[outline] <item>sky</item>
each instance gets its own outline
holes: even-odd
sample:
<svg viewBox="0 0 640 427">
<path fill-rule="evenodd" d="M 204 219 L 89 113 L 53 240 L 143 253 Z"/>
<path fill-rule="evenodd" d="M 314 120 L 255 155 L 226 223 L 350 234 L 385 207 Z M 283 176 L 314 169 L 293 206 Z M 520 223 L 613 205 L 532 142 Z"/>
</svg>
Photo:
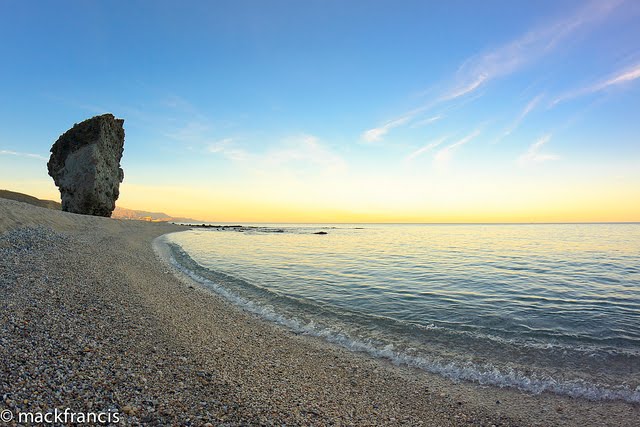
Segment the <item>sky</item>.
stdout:
<svg viewBox="0 0 640 427">
<path fill-rule="evenodd" d="M 633 0 L 561 1 L 329 1 L 59 1 L 0 0 L 0 187 L 58 201 L 59 193 L 45 169 L 52 143 L 73 124 L 107 111 L 125 120 L 124 180 L 118 206 L 222 222 L 555 222 L 640 221 L 640 2 Z"/>
</svg>

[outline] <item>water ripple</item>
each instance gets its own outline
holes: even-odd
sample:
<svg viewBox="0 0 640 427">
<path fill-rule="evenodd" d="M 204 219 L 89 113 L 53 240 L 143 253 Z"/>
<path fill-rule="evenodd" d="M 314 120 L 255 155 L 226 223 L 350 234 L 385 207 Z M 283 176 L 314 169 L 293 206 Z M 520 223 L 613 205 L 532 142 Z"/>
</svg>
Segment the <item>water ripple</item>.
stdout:
<svg viewBox="0 0 640 427">
<path fill-rule="evenodd" d="M 266 304 L 286 318 L 315 325 L 375 349 L 369 352 L 383 352 L 390 344 L 398 360 L 413 360 L 415 365 L 431 366 L 431 370 L 465 372 L 461 377 L 482 381 L 497 374 L 541 387 L 538 379 L 545 378 L 575 392 L 574 384 L 581 384 L 585 390 L 600 390 L 601 396 L 623 396 L 636 400 L 640 381 L 640 224 L 574 224 L 570 225 L 434 225 L 300 226 L 260 226 L 247 232 L 198 230 L 172 235 L 171 239 L 182 247 L 203 277 L 209 274 L 254 304 Z M 312 233 L 325 229 L 329 233 L 321 237 Z"/>
</svg>

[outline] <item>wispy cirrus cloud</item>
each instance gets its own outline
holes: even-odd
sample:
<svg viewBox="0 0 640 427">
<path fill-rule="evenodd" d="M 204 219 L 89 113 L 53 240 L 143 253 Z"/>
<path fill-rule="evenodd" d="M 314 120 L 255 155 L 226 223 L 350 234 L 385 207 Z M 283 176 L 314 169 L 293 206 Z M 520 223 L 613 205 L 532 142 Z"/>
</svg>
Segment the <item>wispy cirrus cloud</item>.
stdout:
<svg viewBox="0 0 640 427">
<path fill-rule="evenodd" d="M 614 77 L 604 82 L 598 89 L 601 89 L 609 86 L 614 85 L 620 84 L 635 80 L 640 78 L 640 64 L 636 64 L 636 65 Z"/>
<path fill-rule="evenodd" d="M 210 143 L 207 148 L 209 152 L 213 153 L 217 153 L 224 152 L 228 147 L 232 145 L 234 141 L 233 138 L 225 138 L 220 140 Z"/>
<path fill-rule="evenodd" d="M 240 148 L 236 145 L 236 141 L 232 138 L 226 138 L 209 143 L 207 147 L 207 151 L 211 153 L 224 155 L 225 157 L 235 161 L 241 161 L 248 160 L 251 156 L 245 149 Z"/>
<path fill-rule="evenodd" d="M 434 164 L 438 169 L 442 169 L 446 168 L 449 164 L 452 158 L 454 153 L 462 146 L 468 143 L 481 134 L 479 129 L 474 131 L 468 135 L 445 147 L 439 150 L 434 156 Z"/>
<path fill-rule="evenodd" d="M 516 72 L 554 51 L 563 42 L 582 31 L 587 31 L 598 24 L 604 21 L 626 1 L 624 0 L 594 0 L 585 4 L 566 17 L 545 23 L 509 42 L 496 48 L 482 52 L 467 59 L 458 69 L 453 80 L 443 92 L 428 104 L 402 115 L 399 119 L 392 120 L 380 126 L 363 132 L 362 139 L 368 142 L 379 141 L 392 129 L 405 125 L 413 121 L 419 114 L 440 103 L 447 102 L 460 98 L 468 98 L 468 95 L 480 93 L 479 90 L 492 81 Z"/>
<path fill-rule="evenodd" d="M 233 138 L 226 138 L 212 142 L 206 148 L 209 153 L 221 155 L 242 165 L 254 171 L 277 171 L 281 173 L 297 173 L 303 171 L 317 173 L 338 173 L 346 171 L 347 163 L 343 158 L 321 142 L 319 138 L 306 134 L 302 134 L 286 138 L 275 144 L 265 152 L 253 153 L 241 148 Z"/>
<path fill-rule="evenodd" d="M 207 122 L 202 120 L 192 119 L 177 128 L 165 132 L 165 136 L 166 136 L 179 142 L 194 145 L 205 143 L 210 139 L 208 136 L 212 131 L 211 125 Z"/>
<path fill-rule="evenodd" d="M 531 63 L 554 50 L 561 42 L 577 32 L 604 20 L 609 14 L 624 2 L 624 0 L 597 0 L 586 4 L 569 16 L 551 23 L 539 27 L 506 44 L 470 58 L 459 69 L 456 77 L 457 83 L 439 99 L 445 101 L 464 96 L 477 90 L 492 80 L 508 75 Z"/>
<path fill-rule="evenodd" d="M 165 136 L 190 149 L 224 157 L 248 169 L 256 172 L 273 171 L 298 174 L 305 170 L 320 173 L 334 173 L 346 170 L 347 164 L 344 159 L 324 144 L 315 136 L 306 134 L 294 135 L 273 143 L 263 151 L 250 151 L 245 147 L 249 147 L 253 144 L 246 144 L 246 138 L 215 136 L 221 132 L 211 121 L 196 111 L 194 117 L 178 126 L 164 133 Z M 173 97 L 167 101 L 169 106 L 188 110 L 194 107 L 182 98 Z M 401 118 L 396 121 L 408 120 L 408 118 Z M 391 128 L 397 123 L 388 123 Z"/>
<path fill-rule="evenodd" d="M 611 87 L 624 85 L 634 81 L 640 78 L 640 63 L 639 63 L 632 66 L 614 73 L 610 76 L 596 83 L 564 94 L 555 99 L 550 106 L 554 106 L 561 102 L 582 96 L 591 94 L 603 91 Z"/>
<path fill-rule="evenodd" d="M 12 151 L 10 150 L 0 150 L 0 155 L 4 155 L 15 156 L 21 157 L 32 158 L 40 160 L 48 161 L 48 158 L 38 154 L 29 153 Z"/>
<path fill-rule="evenodd" d="M 401 117 L 393 120 L 389 121 L 381 126 L 367 130 L 362 134 L 361 138 L 365 141 L 370 143 L 375 142 L 382 140 L 383 136 L 387 134 L 391 129 L 395 128 L 407 123 L 414 118 L 417 112 L 409 112 Z"/>
<path fill-rule="evenodd" d="M 411 122 L 421 114 L 435 105 L 433 102 L 410 111 L 395 119 L 389 121 L 380 126 L 368 130 L 362 133 L 361 139 L 369 143 L 381 141 L 386 134 L 392 129 L 402 126 Z M 425 126 L 423 125 L 431 124 L 441 119 L 445 116 L 441 114 L 438 114 L 421 120 L 414 123 L 413 127 Z"/>
<path fill-rule="evenodd" d="M 408 155 L 405 159 L 406 161 L 410 162 L 422 155 L 426 153 L 431 151 L 446 141 L 449 137 L 442 137 L 438 139 L 433 141 L 414 151 Z"/>
<path fill-rule="evenodd" d="M 193 118 L 178 127 L 164 132 L 165 136 L 179 143 L 188 149 L 201 152 L 203 151 L 215 154 L 220 154 L 232 160 L 244 160 L 249 158 L 250 154 L 239 146 L 236 138 L 228 137 L 216 139 L 216 134 L 220 133 L 212 126 L 210 121 L 205 118 Z"/>
<path fill-rule="evenodd" d="M 431 124 L 436 122 L 440 120 L 444 117 L 442 114 L 437 114 L 437 115 L 420 120 L 416 122 L 411 126 L 414 127 L 419 127 Z"/>
<path fill-rule="evenodd" d="M 439 99 L 442 101 L 446 101 L 458 98 L 473 92 L 479 88 L 493 76 L 485 72 L 481 72 L 479 75 L 473 76 L 471 81 L 465 81 L 455 87 L 449 92 L 444 95 Z M 468 80 L 467 78 L 462 80 Z"/>
<path fill-rule="evenodd" d="M 320 139 L 312 135 L 303 134 L 286 139 L 280 146 L 276 147 L 262 156 L 261 161 L 273 167 L 278 167 L 287 166 L 295 168 L 301 167 L 306 169 L 309 165 L 317 167 L 322 172 L 334 173 L 343 172 L 347 169 L 347 164 L 342 157 L 321 143 Z"/>
<path fill-rule="evenodd" d="M 551 138 L 551 134 L 547 134 L 539 139 L 529 146 L 528 150 L 524 154 L 518 158 L 518 164 L 521 166 L 527 166 L 532 164 L 555 160 L 557 160 L 560 158 L 558 155 L 550 153 L 545 153 L 541 152 L 543 146 L 549 142 Z"/>
<path fill-rule="evenodd" d="M 528 102 L 520 113 L 510 126 L 501 134 L 495 142 L 499 142 L 504 138 L 510 135 L 521 125 L 524 120 L 537 106 L 540 102 L 544 95 L 539 94 Z"/>
</svg>

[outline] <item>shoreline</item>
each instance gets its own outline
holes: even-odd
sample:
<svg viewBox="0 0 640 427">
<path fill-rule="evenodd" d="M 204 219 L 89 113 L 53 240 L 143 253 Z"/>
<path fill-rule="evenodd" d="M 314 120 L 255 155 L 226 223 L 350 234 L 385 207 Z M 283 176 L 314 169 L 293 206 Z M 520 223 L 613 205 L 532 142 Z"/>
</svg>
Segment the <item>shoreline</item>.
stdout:
<svg viewBox="0 0 640 427">
<path fill-rule="evenodd" d="M 392 365 L 389 361 L 351 352 L 314 336 L 299 335 L 249 313 L 178 274 L 175 268 L 161 263 L 151 243 L 157 238 L 172 232 L 185 231 L 185 227 L 90 217 L 58 212 L 0 199 L 0 248 L 5 256 L 0 263 L 3 272 L 0 365 L 5 378 L 2 382 L 3 408 L 23 411 L 68 406 L 77 411 L 108 407 L 123 413 L 121 423 L 217 425 L 261 424 L 320 425 L 582 425 L 634 425 L 640 417 L 640 405 L 617 401 L 590 401 L 545 393 L 538 395 L 468 383 L 458 383 L 417 369 Z M 59 373 L 73 373 L 61 382 Z M 47 227 L 26 232 L 22 227 Z"/>
</svg>

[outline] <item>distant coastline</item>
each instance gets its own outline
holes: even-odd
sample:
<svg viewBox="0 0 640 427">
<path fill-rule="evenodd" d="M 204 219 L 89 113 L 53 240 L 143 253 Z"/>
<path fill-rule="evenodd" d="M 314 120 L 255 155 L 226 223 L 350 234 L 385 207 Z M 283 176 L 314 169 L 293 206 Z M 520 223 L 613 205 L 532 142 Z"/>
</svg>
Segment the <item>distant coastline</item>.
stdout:
<svg viewBox="0 0 640 427">
<path fill-rule="evenodd" d="M 116 206 L 111 218 L 119 219 L 137 220 L 151 222 L 191 222 L 195 223 L 202 222 L 192 218 L 178 217 L 174 217 L 162 212 L 152 212 L 125 208 Z M 61 210 L 61 202 L 39 199 L 33 196 L 22 193 L 5 190 L 0 190 L 0 198 L 18 201 L 45 208 L 56 210 Z"/>
</svg>

